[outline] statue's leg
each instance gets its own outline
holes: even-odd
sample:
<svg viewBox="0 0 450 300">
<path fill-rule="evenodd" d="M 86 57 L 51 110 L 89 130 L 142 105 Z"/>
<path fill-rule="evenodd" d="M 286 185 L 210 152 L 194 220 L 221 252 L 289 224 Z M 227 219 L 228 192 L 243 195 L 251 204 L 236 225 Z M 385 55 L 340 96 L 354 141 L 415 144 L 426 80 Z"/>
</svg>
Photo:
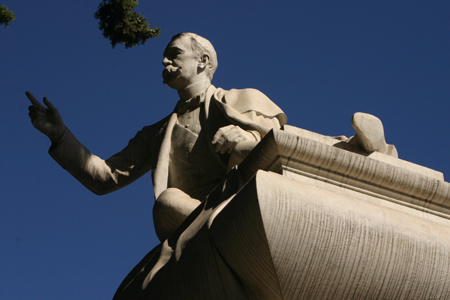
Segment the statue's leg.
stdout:
<svg viewBox="0 0 450 300">
<path fill-rule="evenodd" d="M 194 210 L 201 202 L 199 200 L 192 198 L 182 191 L 176 188 L 169 188 L 162 192 L 156 200 L 153 210 L 153 219 L 156 233 L 161 242 L 169 237 Z"/>
</svg>

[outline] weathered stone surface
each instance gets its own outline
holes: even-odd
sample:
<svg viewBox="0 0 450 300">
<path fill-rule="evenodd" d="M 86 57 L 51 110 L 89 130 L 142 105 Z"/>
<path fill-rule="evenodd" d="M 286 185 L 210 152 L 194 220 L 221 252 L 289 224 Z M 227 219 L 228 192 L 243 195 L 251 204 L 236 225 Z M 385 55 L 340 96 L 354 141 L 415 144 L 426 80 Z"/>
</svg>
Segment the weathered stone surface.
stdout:
<svg viewBox="0 0 450 300">
<path fill-rule="evenodd" d="M 392 203 L 371 195 L 351 190 L 328 183 L 318 186 L 314 184 L 314 180 L 299 181 L 295 182 L 272 173 L 258 172 L 258 199 L 265 231 L 281 291 L 284 299 L 448 299 L 450 295 L 450 288 L 447 283 L 450 279 L 450 221 L 430 214 L 426 216 L 415 209 Z"/>
<path fill-rule="evenodd" d="M 282 131 L 287 119 L 283 112 L 261 92 L 251 89 L 225 91 L 210 84 L 217 65 L 217 57 L 211 42 L 190 32 L 173 36 L 164 53 L 163 81 L 177 91 L 180 100 L 171 115 L 139 132 L 122 151 L 105 160 L 93 154 L 77 140 L 65 125 L 57 109 L 44 97 L 44 105 L 27 92 L 31 104 L 29 115 L 34 126 L 52 140 L 50 155 L 88 188 L 98 194 L 109 193 L 127 185 L 149 171 L 153 171 L 155 198 L 154 218 L 157 235 L 163 242 L 146 256 L 127 277 L 117 291 L 115 299 L 400 299 L 450 299 L 449 277 L 450 267 L 450 184 L 445 182 L 441 173 L 397 159 L 397 149 L 385 142 L 383 125 L 377 117 L 357 112 L 351 122 L 357 134 L 349 139 L 335 139 L 286 125 Z"/>
<path fill-rule="evenodd" d="M 273 131 L 258 145 L 253 153 L 241 165 L 240 169 L 245 179 L 250 178 L 258 169 L 274 171 L 289 177 L 310 177 L 316 179 L 320 182 L 328 182 L 351 189 L 358 190 L 368 193 L 372 193 L 389 201 L 396 202 L 448 218 L 450 210 L 450 184 L 443 181 L 443 174 L 414 164 L 377 153 L 379 155 L 368 157 L 334 147 L 311 139 L 281 131 Z"/>
<path fill-rule="evenodd" d="M 116 295 L 116 299 L 370 299 L 448 299 L 450 295 L 450 223 L 449 217 L 450 199 L 450 184 L 439 178 L 441 174 L 414 164 L 379 157 L 365 156 L 338 148 L 330 144 L 282 131 L 273 131 L 258 145 L 237 170 L 231 171 L 221 185 L 195 210 L 175 233 L 141 262 L 123 284 Z"/>
</svg>

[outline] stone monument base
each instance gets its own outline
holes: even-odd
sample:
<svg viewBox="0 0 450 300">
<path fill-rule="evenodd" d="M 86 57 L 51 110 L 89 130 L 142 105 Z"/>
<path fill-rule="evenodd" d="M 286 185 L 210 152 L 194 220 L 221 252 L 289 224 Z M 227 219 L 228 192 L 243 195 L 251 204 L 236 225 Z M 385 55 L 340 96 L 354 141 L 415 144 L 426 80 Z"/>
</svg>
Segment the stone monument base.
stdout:
<svg viewBox="0 0 450 300">
<path fill-rule="evenodd" d="M 376 299 L 450 299 L 450 223 L 449 216 L 450 186 L 440 173 L 406 162 L 377 155 L 367 156 L 347 151 L 312 138 L 276 130 L 269 134 L 237 169 L 231 171 L 221 185 L 188 218 L 175 233 L 146 256 L 126 278 L 117 292 L 114 299 Z"/>
</svg>

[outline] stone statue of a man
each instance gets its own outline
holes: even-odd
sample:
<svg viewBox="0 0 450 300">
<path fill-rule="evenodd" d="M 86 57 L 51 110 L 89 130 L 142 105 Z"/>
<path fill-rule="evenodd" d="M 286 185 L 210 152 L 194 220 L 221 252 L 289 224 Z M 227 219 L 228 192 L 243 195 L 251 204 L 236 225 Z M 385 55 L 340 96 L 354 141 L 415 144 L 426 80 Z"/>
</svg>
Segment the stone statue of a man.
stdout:
<svg viewBox="0 0 450 300">
<path fill-rule="evenodd" d="M 286 116 L 277 106 L 262 93 L 254 89 L 232 90 L 227 91 L 210 84 L 217 65 L 217 56 L 212 44 L 204 38 L 192 33 L 182 33 L 173 37 L 164 52 L 163 82 L 178 92 L 179 100 L 172 114 L 152 125 L 144 127 L 128 144 L 124 149 L 106 160 L 94 155 L 78 141 L 66 126 L 56 108 L 45 97 L 42 105 L 30 92 L 26 93 L 32 104 L 29 108 L 29 115 L 34 127 L 49 137 L 52 143 L 49 153 L 58 163 L 95 194 L 105 194 L 124 187 L 149 171 L 152 171 L 155 195 L 154 218 L 156 233 L 161 240 L 167 238 L 224 177 L 230 167 L 240 162 L 251 149 L 273 128 L 280 129 L 286 122 Z"/>
</svg>

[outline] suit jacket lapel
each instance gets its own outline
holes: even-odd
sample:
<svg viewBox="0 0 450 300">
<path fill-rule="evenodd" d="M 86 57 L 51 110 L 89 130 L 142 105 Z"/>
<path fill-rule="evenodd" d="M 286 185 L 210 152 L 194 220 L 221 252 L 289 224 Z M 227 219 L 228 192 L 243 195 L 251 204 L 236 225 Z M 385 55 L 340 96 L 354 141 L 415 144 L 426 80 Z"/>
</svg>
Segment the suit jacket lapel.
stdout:
<svg viewBox="0 0 450 300">
<path fill-rule="evenodd" d="M 170 162 L 171 139 L 174 126 L 177 121 L 177 113 L 172 113 L 166 127 L 165 134 L 163 139 L 161 145 L 156 166 L 153 172 L 153 179 L 155 199 L 157 199 L 162 192 L 167 189 L 168 185 L 169 166 Z"/>
</svg>

